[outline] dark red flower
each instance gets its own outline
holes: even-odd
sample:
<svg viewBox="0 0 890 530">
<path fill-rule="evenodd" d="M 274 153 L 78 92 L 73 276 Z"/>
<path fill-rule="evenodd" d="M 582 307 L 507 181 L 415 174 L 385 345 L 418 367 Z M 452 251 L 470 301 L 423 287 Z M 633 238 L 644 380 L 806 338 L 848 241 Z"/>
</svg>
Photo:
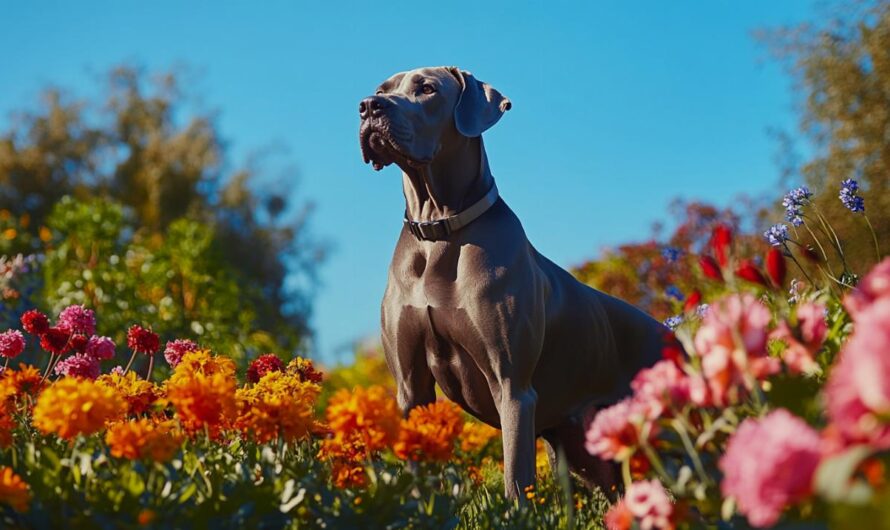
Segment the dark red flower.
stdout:
<svg viewBox="0 0 890 530">
<path fill-rule="evenodd" d="M 732 229 L 723 224 L 718 224 L 713 230 L 710 243 L 720 265 L 726 267 L 729 261 L 729 250 L 732 240 Z"/>
<path fill-rule="evenodd" d="M 662 337 L 662 347 L 661 354 L 663 359 L 671 361 L 678 367 L 682 368 L 685 360 L 686 354 L 681 344 L 674 333 L 669 330 L 665 330 Z"/>
<path fill-rule="evenodd" d="M 40 346 L 46 351 L 52 354 L 62 354 L 70 351 L 70 345 L 69 343 L 71 336 L 67 330 L 56 327 L 49 327 L 40 337 Z"/>
<path fill-rule="evenodd" d="M 21 322 L 24 330 L 31 334 L 39 336 L 46 332 L 49 328 L 49 320 L 46 315 L 36 309 L 32 309 L 24 313 L 21 318 Z"/>
<path fill-rule="evenodd" d="M 706 255 L 702 255 L 699 259 L 699 264 L 704 275 L 710 279 L 722 282 L 723 278 L 720 267 L 713 257 Z"/>
<path fill-rule="evenodd" d="M 691 311 L 695 309 L 700 303 L 702 299 L 702 296 L 700 291 L 696 289 L 691 292 L 688 296 L 684 304 L 684 311 Z"/>
<path fill-rule="evenodd" d="M 80 353 L 84 352 L 89 339 L 84 335 L 79 334 L 75 334 L 70 337 L 69 341 L 69 345 L 74 352 Z"/>
<path fill-rule="evenodd" d="M 768 285 L 767 281 L 763 274 L 751 260 L 743 260 L 739 265 L 735 272 L 735 274 L 738 278 L 767 287 Z"/>
<path fill-rule="evenodd" d="M 774 285 L 781 288 L 783 285 L 787 270 L 784 256 L 778 248 L 771 248 L 767 254 L 766 259 L 766 269 L 768 274 Z"/>
<path fill-rule="evenodd" d="M 275 371 L 283 371 L 285 367 L 284 363 L 274 354 L 271 353 L 262 355 L 250 363 L 247 372 L 247 380 L 255 384 L 267 373 Z"/>
<path fill-rule="evenodd" d="M 132 325 L 127 332 L 127 343 L 129 348 L 134 351 L 146 354 L 152 354 L 158 350 L 160 345 L 160 341 L 159 336 L 150 330 L 137 325 Z"/>
</svg>

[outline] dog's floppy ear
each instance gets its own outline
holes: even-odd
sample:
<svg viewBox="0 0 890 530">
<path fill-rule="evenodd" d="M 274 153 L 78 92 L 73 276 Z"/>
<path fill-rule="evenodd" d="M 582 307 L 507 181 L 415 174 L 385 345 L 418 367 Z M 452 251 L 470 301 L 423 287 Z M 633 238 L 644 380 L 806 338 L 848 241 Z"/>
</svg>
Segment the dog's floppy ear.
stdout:
<svg viewBox="0 0 890 530">
<path fill-rule="evenodd" d="M 457 130 L 466 137 L 477 137 L 496 123 L 506 111 L 512 107 L 510 100 L 488 84 L 477 80 L 472 74 L 451 66 L 450 71 L 457 79 L 461 86 L 461 93 L 458 98 L 454 111 L 454 119 Z"/>
</svg>

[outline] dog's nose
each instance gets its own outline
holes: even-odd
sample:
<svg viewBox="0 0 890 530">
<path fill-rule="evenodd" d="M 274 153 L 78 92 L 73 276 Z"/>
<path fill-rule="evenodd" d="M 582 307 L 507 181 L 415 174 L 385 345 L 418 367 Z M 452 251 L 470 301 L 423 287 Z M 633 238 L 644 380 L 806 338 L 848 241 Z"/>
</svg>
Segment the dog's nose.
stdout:
<svg viewBox="0 0 890 530">
<path fill-rule="evenodd" d="M 381 115 L 383 111 L 390 106 L 390 102 L 386 99 L 380 96 L 375 95 L 366 98 L 360 102 L 359 109 L 360 118 L 365 119 L 369 117 L 377 117 Z"/>
</svg>

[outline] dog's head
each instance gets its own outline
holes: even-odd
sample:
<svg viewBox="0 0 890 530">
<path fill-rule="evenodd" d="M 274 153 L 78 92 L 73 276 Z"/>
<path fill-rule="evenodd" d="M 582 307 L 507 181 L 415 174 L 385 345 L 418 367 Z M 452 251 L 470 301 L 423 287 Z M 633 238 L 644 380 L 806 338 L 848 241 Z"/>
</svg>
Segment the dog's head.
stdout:
<svg viewBox="0 0 890 530">
<path fill-rule="evenodd" d="M 404 169 L 429 164 L 459 136 L 477 137 L 497 122 L 506 110 L 511 109 L 511 102 L 488 84 L 476 80 L 472 74 L 454 67 L 429 67 L 395 74 L 380 85 L 373 96 L 367 97 L 360 102 L 360 144 L 364 160 L 378 170 L 394 162 Z"/>
</svg>

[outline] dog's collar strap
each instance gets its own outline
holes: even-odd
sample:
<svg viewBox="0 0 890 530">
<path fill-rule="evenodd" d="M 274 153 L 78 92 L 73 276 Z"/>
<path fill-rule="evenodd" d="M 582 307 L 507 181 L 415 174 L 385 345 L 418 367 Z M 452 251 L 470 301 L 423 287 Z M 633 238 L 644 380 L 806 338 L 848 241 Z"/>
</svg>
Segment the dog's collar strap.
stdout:
<svg viewBox="0 0 890 530">
<path fill-rule="evenodd" d="M 409 219 L 406 212 L 404 222 L 409 231 L 419 240 L 432 241 L 444 240 L 452 233 L 457 231 L 471 223 L 483 214 L 498 201 L 499 195 L 496 184 L 493 182 L 489 191 L 478 201 L 458 214 L 442 219 L 431 221 L 414 221 Z"/>
</svg>

